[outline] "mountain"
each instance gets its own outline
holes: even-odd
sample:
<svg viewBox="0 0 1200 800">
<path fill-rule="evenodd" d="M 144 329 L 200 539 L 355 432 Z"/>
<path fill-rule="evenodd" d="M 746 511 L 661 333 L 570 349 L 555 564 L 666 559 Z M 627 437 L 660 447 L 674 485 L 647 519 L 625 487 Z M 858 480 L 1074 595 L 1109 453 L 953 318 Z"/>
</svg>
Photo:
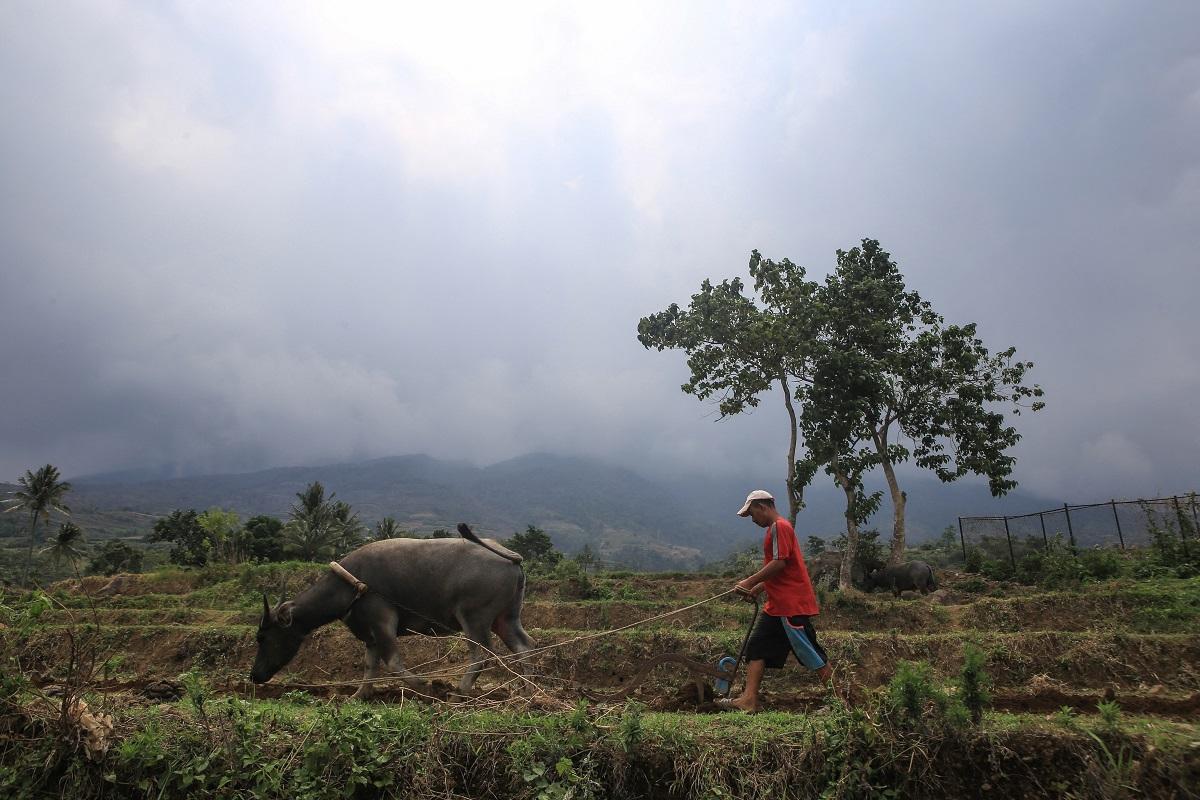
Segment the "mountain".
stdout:
<svg viewBox="0 0 1200 800">
<path fill-rule="evenodd" d="M 457 522 L 466 521 L 482 534 L 504 538 L 533 524 L 549 533 L 560 548 L 572 553 L 589 544 L 602 560 L 651 568 L 690 567 L 724 553 L 728 548 L 719 527 L 670 497 L 669 492 L 629 470 L 582 458 L 535 454 L 484 467 L 414 455 L 316 467 L 277 468 L 251 473 L 143 481 L 113 480 L 103 475 L 73 479 L 72 506 L 93 511 L 137 511 L 161 517 L 175 509 L 219 507 L 234 510 L 244 517 L 256 514 L 285 515 L 299 492 L 316 480 L 355 509 L 368 525 L 386 516 L 394 516 L 402 528 L 426 534 L 438 528 L 453 529 Z"/>
<path fill-rule="evenodd" d="M 403 528 L 424 534 L 465 521 L 485 535 L 502 538 L 533 524 L 549 533 L 559 548 L 572 553 L 587 544 L 602 560 L 646 568 L 690 568 L 759 542 L 757 529 L 734 514 L 749 489 L 766 488 L 780 497 L 783 481 L 767 474 L 718 477 L 675 475 L 649 477 L 593 459 L 534 453 L 485 467 L 415 455 L 319 466 L 275 468 L 250 473 L 144 479 L 142 475 L 170 475 L 169 469 L 71 478 L 73 489 L 68 498 L 75 519 L 94 540 L 116 535 L 139 535 L 149 530 L 155 519 L 177 509 L 219 507 L 236 511 L 244 518 L 262 513 L 284 517 L 300 492 L 315 480 L 353 507 L 366 524 L 393 515 Z M 1054 507 L 1057 502 L 1022 491 L 1000 500 L 990 498 L 985 485 L 966 483 L 946 485 L 918 473 L 901 476 L 909 498 L 908 531 L 912 542 L 935 536 L 961 514 L 1013 514 Z M 841 492 L 819 481 L 805 493 L 807 505 L 796 523 L 801 540 L 813 534 L 831 539 L 844 529 Z M 869 525 L 888 535 L 891 512 L 886 503 Z"/>
</svg>

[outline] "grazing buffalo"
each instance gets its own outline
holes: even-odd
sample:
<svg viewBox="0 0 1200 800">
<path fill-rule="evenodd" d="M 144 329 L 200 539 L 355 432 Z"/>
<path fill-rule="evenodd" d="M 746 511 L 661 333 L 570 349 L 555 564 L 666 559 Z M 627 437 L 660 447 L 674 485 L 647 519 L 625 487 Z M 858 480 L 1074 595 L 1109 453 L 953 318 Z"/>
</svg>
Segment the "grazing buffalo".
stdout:
<svg viewBox="0 0 1200 800">
<path fill-rule="evenodd" d="M 484 648 L 492 650 L 491 631 L 495 631 L 511 652 L 520 653 L 533 647 L 520 622 L 525 582 L 520 556 L 491 540 L 480 540 L 464 525 L 458 526 L 465 539 L 388 539 L 361 546 L 339 561 L 346 576 L 333 569 L 293 599 L 271 608 L 264 594 L 264 612 L 257 634 L 258 650 L 250 676 L 255 683 L 264 683 L 292 660 L 309 632 L 340 618 L 366 647 L 364 682 L 354 696 L 367 699 L 372 693 L 372 680 L 378 677 L 381 664 L 409 680 L 415 677 L 403 667 L 397 637 L 416 633 L 442 635 L 460 630 L 470 642 L 470 666 L 460 681 L 459 692 L 469 693 L 485 662 Z M 351 583 L 353 578 L 366 585 L 364 592 Z"/>
<path fill-rule="evenodd" d="M 902 564 L 874 570 L 867 576 L 865 588 L 869 592 L 877 588 L 888 588 L 897 598 L 904 590 L 919 590 L 923 595 L 939 588 L 932 567 L 924 561 L 913 561 Z"/>
</svg>

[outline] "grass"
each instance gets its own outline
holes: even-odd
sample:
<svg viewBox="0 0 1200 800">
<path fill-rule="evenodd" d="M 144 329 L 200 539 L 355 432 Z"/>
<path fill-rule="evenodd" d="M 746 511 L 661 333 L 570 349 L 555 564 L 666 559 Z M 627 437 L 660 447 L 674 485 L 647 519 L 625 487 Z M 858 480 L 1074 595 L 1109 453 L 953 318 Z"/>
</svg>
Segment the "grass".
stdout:
<svg viewBox="0 0 1200 800">
<path fill-rule="evenodd" d="M 110 703 L 119 740 L 98 760 L 56 757 L 54 737 L 32 735 L 21 748 L 0 746 L 0 790 L 15 799 L 39 796 L 44 790 L 81 799 L 104 796 L 305 798 L 366 796 L 389 797 L 738 797 L 747 795 L 873 797 L 891 788 L 894 796 L 955 797 L 987 782 L 994 797 L 1027 797 L 1030 769 L 1049 763 L 1054 769 L 1038 774 L 1038 781 L 1060 780 L 1066 791 L 1083 795 L 1107 779 L 1106 750 L 1124 749 L 1141 770 L 1127 775 L 1146 796 L 1156 796 L 1157 778 L 1182 779 L 1195 764 L 1196 726 L 1141 719 L 1123 720 L 1116 730 L 1101 731 L 1093 721 L 1081 720 L 1078 730 L 1066 731 L 1038 717 L 989 713 L 980 727 L 952 728 L 933 722 L 922 731 L 894 728 L 877 710 L 837 711 L 815 716 L 780 714 L 706 716 L 647 712 L 637 707 L 586 707 L 552 713 L 518 710 L 457 711 L 409 704 L 402 708 L 355 703 L 301 703 L 214 698 L 200 705 L 190 701 L 152 707 Z"/>
</svg>

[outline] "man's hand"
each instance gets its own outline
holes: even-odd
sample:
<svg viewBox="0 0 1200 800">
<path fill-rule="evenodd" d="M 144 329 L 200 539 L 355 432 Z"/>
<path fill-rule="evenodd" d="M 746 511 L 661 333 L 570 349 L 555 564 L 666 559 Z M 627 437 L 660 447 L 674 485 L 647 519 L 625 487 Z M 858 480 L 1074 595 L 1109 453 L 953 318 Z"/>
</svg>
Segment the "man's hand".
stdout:
<svg viewBox="0 0 1200 800">
<path fill-rule="evenodd" d="M 758 586 L 748 579 L 739 582 L 735 584 L 734 591 L 749 602 L 756 599 Z"/>
</svg>

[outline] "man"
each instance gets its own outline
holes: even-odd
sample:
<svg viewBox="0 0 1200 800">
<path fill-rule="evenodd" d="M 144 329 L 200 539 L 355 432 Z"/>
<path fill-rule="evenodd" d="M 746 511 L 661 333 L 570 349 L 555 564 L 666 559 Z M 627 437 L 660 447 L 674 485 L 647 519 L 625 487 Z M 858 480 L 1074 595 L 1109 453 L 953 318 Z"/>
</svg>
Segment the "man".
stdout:
<svg viewBox="0 0 1200 800">
<path fill-rule="evenodd" d="M 792 524 L 777 512 L 772 494 L 757 489 L 748 495 L 737 515 L 751 518 L 758 527 L 765 528 L 763 569 L 735 584 L 735 590 L 749 600 L 766 593 L 767 601 L 746 646 L 747 669 L 745 686 L 740 696 L 718 702 L 721 707 L 755 713 L 758 709 L 758 691 L 765 668 L 782 668 L 791 652 L 801 664 L 815 671 L 823 681 L 831 682 L 832 671 L 825 652 L 818 642 L 810 619 L 820 612 Z"/>
</svg>

